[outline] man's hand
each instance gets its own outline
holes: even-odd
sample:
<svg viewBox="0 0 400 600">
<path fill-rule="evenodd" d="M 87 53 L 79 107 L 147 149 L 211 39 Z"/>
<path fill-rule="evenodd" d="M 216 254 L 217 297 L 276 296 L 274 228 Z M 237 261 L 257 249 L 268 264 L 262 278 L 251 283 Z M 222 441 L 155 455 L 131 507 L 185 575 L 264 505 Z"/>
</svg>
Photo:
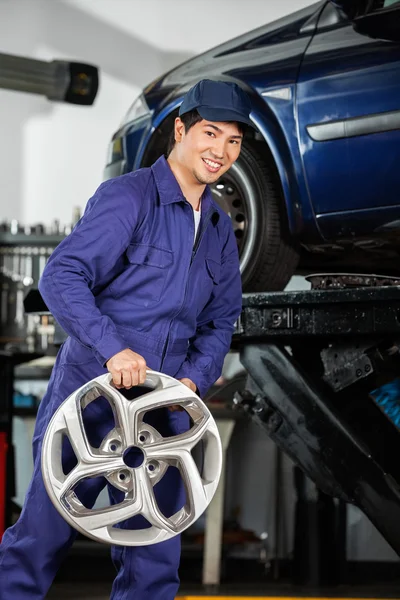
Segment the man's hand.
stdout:
<svg viewBox="0 0 400 600">
<path fill-rule="evenodd" d="M 144 384 L 146 377 L 146 360 L 140 355 L 127 348 L 124 350 L 116 354 L 107 361 L 106 366 L 113 378 L 114 386 L 118 389 L 124 388 L 128 389 L 139 384 Z"/>
<path fill-rule="evenodd" d="M 184 379 L 180 379 L 179 381 L 188 387 L 194 392 L 196 392 L 197 387 L 195 383 L 191 380 L 188 378 L 182 378 Z"/>
<path fill-rule="evenodd" d="M 188 378 L 184 378 L 177 381 L 179 381 L 185 385 L 194 392 L 196 392 L 197 387 L 194 383 L 193 381 Z M 184 410 L 181 406 L 177 405 L 169 406 L 169 410 L 172 412 L 178 411 L 182 411 Z"/>
</svg>

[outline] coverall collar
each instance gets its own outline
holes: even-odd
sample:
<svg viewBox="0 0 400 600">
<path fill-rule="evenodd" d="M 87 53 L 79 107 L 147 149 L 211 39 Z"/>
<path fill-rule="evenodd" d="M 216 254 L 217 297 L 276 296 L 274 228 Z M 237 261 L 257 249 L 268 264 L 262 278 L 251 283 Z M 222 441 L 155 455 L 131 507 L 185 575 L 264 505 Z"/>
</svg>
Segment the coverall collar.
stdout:
<svg viewBox="0 0 400 600">
<path fill-rule="evenodd" d="M 154 176 L 160 199 L 161 205 L 169 204 L 186 200 L 179 185 L 165 157 L 161 156 L 151 167 Z M 208 186 L 207 185 L 201 199 L 202 213 L 206 213 L 210 209 L 219 216 L 218 211 L 213 199 L 212 194 Z"/>
</svg>

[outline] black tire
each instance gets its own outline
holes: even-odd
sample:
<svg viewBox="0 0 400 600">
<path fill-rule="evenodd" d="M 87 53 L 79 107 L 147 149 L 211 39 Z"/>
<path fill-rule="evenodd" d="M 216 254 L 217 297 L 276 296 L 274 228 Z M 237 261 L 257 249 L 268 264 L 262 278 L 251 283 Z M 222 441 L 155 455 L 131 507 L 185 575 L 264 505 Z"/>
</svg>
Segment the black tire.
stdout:
<svg viewBox="0 0 400 600">
<path fill-rule="evenodd" d="M 243 289 L 248 292 L 283 290 L 295 272 L 299 259 L 299 253 L 288 232 L 287 219 L 281 185 L 275 164 L 266 145 L 244 142 L 239 158 L 227 174 L 220 179 L 212 188 L 215 199 L 225 211 L 231 214 L 236 236 L 237 236 L 241 262 Z"/>
</svg>

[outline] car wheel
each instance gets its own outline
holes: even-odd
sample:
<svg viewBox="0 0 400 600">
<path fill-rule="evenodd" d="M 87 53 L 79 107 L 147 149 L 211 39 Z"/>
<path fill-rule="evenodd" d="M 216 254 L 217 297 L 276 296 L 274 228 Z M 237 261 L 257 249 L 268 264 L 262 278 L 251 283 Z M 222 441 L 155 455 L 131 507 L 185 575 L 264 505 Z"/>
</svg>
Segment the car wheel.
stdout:
<svg viewBox="0 0 400 600">
<path fill-rule="evenodd" d="M 261 158 L 260 151 L 255 145 L 244 143 L 239 158 L 227 173 L 211 187 L 214 198 L 223 210 L 231 216 L 239 250 L 243 285 L 243 290 L 249 292 L 283 290 L 295 271 L 299 258 L 298 252 L 289 236 L 280 182 L 272 157 Z"/>
</svg>

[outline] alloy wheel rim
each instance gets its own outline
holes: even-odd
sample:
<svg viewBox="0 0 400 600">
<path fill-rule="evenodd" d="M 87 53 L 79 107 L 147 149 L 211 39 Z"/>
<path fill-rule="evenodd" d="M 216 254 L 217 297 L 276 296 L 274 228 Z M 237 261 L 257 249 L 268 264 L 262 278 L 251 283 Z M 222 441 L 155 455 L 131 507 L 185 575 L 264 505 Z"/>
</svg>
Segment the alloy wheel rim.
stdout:
<svg viewBox="0 0 400 600">
<path fill-rule="evenodd" d="M 70 525 L 88 537 L 103 542 L 119 545 L 146 545 L 167 540 L 181 533 L 196 521 L 207 507 L 217 488 L 222 466 L 222 448 L 217 426 L 209 410 L 199 397 L 183 384 L 169 376 L 149 370 L 145 385 L 153 390 L 134 400 L 128 400 L 111 385 L 110 374 L 100 376 L 80 388 L 68 397 L 55 413 L 46 431 L 42 452 L 42 473 L 48 495 L 59 512 Z M 104 438 L 99 448 L 94 448 L 90 445 L 83 423 L 82 412 L 85 407 L 100 396 L 107 399 L 113 410 L 115 418 L 115 426 Z M 186 490 L 186 503 L 177 513 L 168 518 L 160 511 L 156 501 L 153 488 L 161 480 L 169 466 L 178 467 Z M 85 479 L 101 476 L 125 495 L 122 502 L 110 507 L 88 509 L 81 503 L 74 490 Z M 142 420 L 147 411 L 172 405 L 179 406 L 187 411 L 193 424 L 190 430 L 181 434 L 165 438 L 155 429 Z M 61 461 L 61 445 L 63 435 L 68 435 L 78 461 L 70 473 L 64 474 Z M 150 523 L 150 528 L 137 530 L 114 527 L 119 523 L 140 514 Z M 125 453 L 132 448 L 138 448 L 143 454 L 143 463 L 136 468 L 129 467 L 124 460 Z M 199 442 L 204 442 L 204 467 L 201 474 L 191 453 Z"/>
</svg>

